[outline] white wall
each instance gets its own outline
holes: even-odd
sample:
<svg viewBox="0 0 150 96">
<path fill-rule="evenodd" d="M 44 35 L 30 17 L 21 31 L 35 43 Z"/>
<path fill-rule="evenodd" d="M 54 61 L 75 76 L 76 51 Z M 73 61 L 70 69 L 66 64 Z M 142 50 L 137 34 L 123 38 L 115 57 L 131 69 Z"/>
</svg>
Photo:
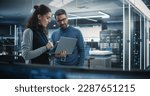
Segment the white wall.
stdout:
<svg viewBox="0 0 150 96">
<path fill-rule="evenodd" d="M 99 42 L 100 38 L 100 32 L 102 29 L 102 27 L 100 26 L 94 26 L 92 27 L 75 27 L 78 28 L 80 30 L 83 36 L 85 42 L 87 42 L 91 41 L 92 38 L 95 42 Z"/>
</svg>

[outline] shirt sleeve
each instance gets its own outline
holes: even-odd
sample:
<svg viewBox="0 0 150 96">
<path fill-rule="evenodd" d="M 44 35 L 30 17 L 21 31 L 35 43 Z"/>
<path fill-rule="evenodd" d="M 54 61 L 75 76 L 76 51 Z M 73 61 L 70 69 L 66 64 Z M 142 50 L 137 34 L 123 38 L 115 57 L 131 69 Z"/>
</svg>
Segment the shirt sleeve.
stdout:
<svg viewBox="0 0 150 96">
<path fill-rule="evenodd" d="M 26 29 L 23 34 L 23 40 L 21 44 L 22 54 L 22 55 L 25 60 L 29 60 L 35 58 L 39 56 L 46 51 L 47 51 L 46 46 L 41 47 L 34 50 L 32 50 L 33 43 L 32 45 L 33 39 L 33 33 L 31 29 Z"/>
</svg>

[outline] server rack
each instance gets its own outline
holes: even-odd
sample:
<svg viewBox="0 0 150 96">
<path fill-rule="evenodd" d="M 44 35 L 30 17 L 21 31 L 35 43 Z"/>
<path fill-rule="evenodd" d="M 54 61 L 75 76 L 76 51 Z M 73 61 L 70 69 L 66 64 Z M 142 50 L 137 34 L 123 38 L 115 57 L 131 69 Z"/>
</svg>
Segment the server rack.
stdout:
<svg viewBox="0 0 150 96">
<path fill-rule="evenodd" d="M 108 50 L 113 52 L 112 58 L 111 61 L 112 67 L 117 67 L 122 68 L 123 64 L 123 38 L 122 31 L 120 30 L 104 30 L 100 32 L 100 49 L 103 50 Z"/>
</svg>

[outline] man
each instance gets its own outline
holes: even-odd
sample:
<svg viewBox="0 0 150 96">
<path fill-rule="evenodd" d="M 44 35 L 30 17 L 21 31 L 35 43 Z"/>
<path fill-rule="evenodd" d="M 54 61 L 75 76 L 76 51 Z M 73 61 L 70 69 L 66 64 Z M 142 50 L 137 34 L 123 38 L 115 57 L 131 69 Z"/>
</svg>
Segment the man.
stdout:
<svg viewBox="0 0 150 96">
<path fill-rule="evenodd" d="M 55 63 L 59 65 L 75 66 L 82 66 L 84 63 L 84 42 L 83 37 L 80 31 L 80 30 L 77 29 L 73 27 L 68 24 L 68 19 L 66 11 L 64 9 L 60 9 L 56 11 L 55 14 L 55 18 L 57 23 L 60 28 L 58 29 L 53 33 L 51 38 L 54 45 L 55 47 L 58 42 L 61 36 L 65 37 L 76 38 L 77 40 L 76 46 L 75 47 L 73 53 L 66 56 L 64 61 L 63 59 L 62 61 L 62 58 L 60 57 L 56 57 Z"/>
</svg>

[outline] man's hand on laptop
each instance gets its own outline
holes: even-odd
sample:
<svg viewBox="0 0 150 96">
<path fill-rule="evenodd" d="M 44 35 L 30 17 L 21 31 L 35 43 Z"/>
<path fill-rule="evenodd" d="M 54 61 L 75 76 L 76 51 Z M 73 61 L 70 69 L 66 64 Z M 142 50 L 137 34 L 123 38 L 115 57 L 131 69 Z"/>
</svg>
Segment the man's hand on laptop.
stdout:
<svg viewBox="0 0 150 96">
<path fill-rule="evenodd" d="M 59 53 L 55 53 L 55 57 L 66 57 L 67 53 L 66 55 L 66 51 L 60 51 Z"/>
</svg>

